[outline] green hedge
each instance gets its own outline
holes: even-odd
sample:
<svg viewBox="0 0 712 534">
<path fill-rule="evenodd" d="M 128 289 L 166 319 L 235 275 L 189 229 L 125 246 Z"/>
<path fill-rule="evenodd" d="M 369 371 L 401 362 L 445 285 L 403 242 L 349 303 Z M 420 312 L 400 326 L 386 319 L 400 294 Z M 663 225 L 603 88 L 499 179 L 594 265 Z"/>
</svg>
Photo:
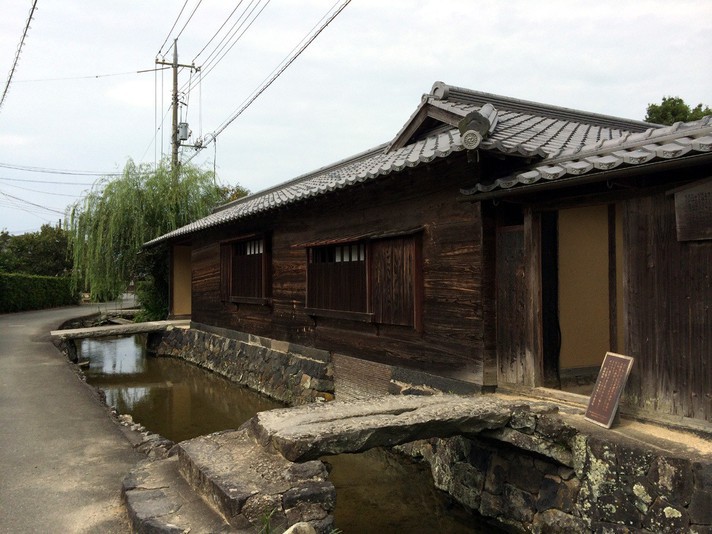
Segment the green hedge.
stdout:
<svg viewBox="0 0 712 534">
<path fill-rule="evenodd" d="M 12 273 L 0 273 L 0 313 L 40 309 L 77 304 L 79 300 L 79 294 L 72 289 L 71 279 L 63 277 L 53 277 L 29 275 Z"/>
</svg>

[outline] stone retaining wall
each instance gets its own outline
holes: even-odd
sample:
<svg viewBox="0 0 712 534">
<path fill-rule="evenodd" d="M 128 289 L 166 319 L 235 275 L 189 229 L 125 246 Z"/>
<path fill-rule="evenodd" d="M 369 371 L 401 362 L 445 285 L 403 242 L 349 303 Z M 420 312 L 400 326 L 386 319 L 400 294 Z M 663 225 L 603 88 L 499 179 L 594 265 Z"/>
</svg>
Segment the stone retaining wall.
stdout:
<svg viewBox="0 0 712 534">
<path fill-rule="evenodd" d="M 579 416 L 559 412 L 550 404 L 552 411 L 522 411 L 514 415 L 506 426 L 500 430 L 483 432 L 478 438 L 458 437 L 417 441 L 398 447 L 402 452 L 429 461 L 436 486 L 452 495 L 459 502 L 515 532 L 689 533 L 712 534 L 712 462 L 695 460 L 689 456 L 664 453 L 652 446 L 587 426 Z M 176 329 L 149 335 L 149 349 L 159 354 L 182 358 L 291 405 L 334 399 L 334 361 L 339 364 L 342 373 L 349 368 L 349 359 L 315 349 L 194 323 L 190 330 Z M 433 377 L 387 366 L 385 389 L 392 394 L 435 394 L 461 386 L 457 381 L 433 382 Z"/>
<path fill-rule="evenodd" d="M 531 414 L 514 418 L 507 427 L 479 438 L 467 439 L 463 437 L 423 440 L 400 447 L 402 451 L 429 461 L 436 486 L 452 495 L 456 500 L 516 532 L 553 533 L 587 532 L 616 533 L 712 533 L 712 463 L 684 457 L 655 454 L 655 449 L 616 438 L 608 439 L 588 434 L 566 423 L 557 414 Z"/>
<path fill-rule="evenodd" d="M 298 405 L 317 401 L 334 400 L 333 369 L 328 352 L 237 332 L 200 325 L 187 329 L 176 328 L 148 335 L 148 350 L 156 355 L 177 357 L 213 371 L 235 382 L 291 405 Z"/>
</svg>

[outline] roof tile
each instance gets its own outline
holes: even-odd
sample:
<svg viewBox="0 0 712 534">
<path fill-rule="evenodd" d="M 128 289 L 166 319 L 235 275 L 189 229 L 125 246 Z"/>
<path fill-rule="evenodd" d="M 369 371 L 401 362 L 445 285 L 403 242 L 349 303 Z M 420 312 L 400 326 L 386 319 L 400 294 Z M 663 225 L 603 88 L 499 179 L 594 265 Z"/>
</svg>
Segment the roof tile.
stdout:
<svg viewBox="0 0 712 534">
<path fill-rule="evenodd" d="M 488 104 L 495 110 L 497 119 L 492 129 L 482 142 L 479 149 L 507 154 L 516 154 L 544 160 L 533 168 L 487 185 L 479 184 L 472 192 L 490 191 L 497 188 L 510 188 L 520 184 L 533 183 L 541 179 L 552 180 L 568 174 L 581 174 L 622 164 L 634 164 L 650 154 L 661 157 L 658 152 L 676 157 L 688 146 L 697 151 L 712 151 L 712 136 L 694 138 L 689 144 L 659 143 L 651 151 L 639 146 L 630 151 L 622 142 L 645 139 L 662 134 L 655 129 L 647 129 L 642 133 L 630 134 L 631 130 L 640 131 L 647 127 L 645 123 L 540 104 L 448 86 L 437 82 L 400 132 L 406 131 L 411 121 L 422 120 L 422 112 L 429 104 L 462 117 Z M 294 203 L 307 198 L 333 191 L 445 157 L 454 152 L 464 150 L 459 131 L 454 128 L 424 133 L 416 132 L 416 137 L 410 144 L 387 153 L 388 143 L 302 176 L 278 186 L 250 195 L 220 208 L 215 213 L 153 240 L 149 245 Z M 628 154 L 622 156 L 616 153 L 622 149 Z M 677 125 L 682 130 L 686 125 Z"/>
</svg>

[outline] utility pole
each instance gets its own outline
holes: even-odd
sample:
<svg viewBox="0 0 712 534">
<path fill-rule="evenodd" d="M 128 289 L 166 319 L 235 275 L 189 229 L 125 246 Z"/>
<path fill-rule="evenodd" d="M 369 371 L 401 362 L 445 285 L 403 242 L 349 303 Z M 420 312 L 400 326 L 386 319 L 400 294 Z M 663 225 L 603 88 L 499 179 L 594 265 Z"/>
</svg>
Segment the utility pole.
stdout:
<svg viewBox="0 0 712 534">
<path fill-rule="evenodd" d="M 172 120 L 171 143 L 172 148 L 171 157 L 171 170 L 174 181 L 177 181 L 178 173 L 178 151 L 180 144 L 178 133 L 178 108 L 179 104 L 178 93 L 178 67 L 185 67 L 199 72 L 200 68 L 194 65 L 184 65 L 178 63 L 177 38 L 174 42 L 172 63 L 156 59 L 156 64 L 169 66 L 173 69 L 172 76 L 173 85 L 172 92 Z"/>
</svg>

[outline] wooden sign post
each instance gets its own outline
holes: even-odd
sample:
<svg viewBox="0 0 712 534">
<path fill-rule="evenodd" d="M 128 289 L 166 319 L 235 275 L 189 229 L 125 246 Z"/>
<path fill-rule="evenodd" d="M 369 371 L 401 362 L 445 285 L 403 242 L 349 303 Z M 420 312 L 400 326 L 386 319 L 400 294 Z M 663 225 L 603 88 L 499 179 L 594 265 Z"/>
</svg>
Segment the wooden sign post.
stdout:
<svg viewBox="0 0 712 534">
<path fill-rule="evenodd" d="M 585 415 L 585 419 L 607 428 L 611 427 L 619 402 L 622 392 L 633 364 L 634 358 L 628 356 L 607 352 L 602 363 Z"/>
</svg>

